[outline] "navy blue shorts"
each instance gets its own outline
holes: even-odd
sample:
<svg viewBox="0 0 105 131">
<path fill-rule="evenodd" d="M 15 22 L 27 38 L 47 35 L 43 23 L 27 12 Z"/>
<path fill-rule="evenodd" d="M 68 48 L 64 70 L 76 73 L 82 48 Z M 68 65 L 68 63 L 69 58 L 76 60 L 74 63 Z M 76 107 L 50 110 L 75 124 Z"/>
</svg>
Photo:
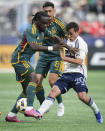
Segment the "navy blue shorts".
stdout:
<svg viewBox="0 0 105 131">
<path fill-rule="evenodd" d="M 73 88 L 77 93 L 81 92 L 85 92 L 88 93 L 88 90 L 86 84 L 86 78 L 80 73 L 63 73 L 62 77 L 56 81 L 54 85 L 57 85 L 61 91 L 61 94 L 63 94 L 67 92 L 70 88 Z"/>
</svg>

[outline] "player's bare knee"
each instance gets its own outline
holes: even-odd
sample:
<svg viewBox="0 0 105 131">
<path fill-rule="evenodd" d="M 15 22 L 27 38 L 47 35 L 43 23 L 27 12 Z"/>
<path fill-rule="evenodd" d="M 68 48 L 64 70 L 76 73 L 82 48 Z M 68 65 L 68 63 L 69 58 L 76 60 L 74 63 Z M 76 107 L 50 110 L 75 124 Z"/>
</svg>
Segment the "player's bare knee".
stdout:
<svg viewBox="0 0 105 131">
<path fill-rule="evenodd" d="M 57 80 L 58 78 L 58 75 L 54 73 L 50 73 L 49 78 L 49 83 L 52 88 L 54 84 Z"/>
<path fill-rule="evenodd" d="M 38 82 L 37 77 L 35 73 L 36 72 L 32 72 L 29 77 L 30 81 L 36 83 Z"/>
<path fill-rule="evenodd" d="M 60 95 L 61 91 L 59 90 L 58 86 L 54 86 L 51 90 L 49 94 L 49 96 L 55 98 L 59 95 Z"/>
<path fill-rule="evenodd" d="M 36 74 L 37 80 L 37 82 L 38 86 L 42 86 L 43 76 L 40 74 Z"/>
<path fill-rule="evenodd" d="M 37 79 L 37 84 L 38 86 L 42 86 L 42 80 L 38 78 Z"/>
<path fill-rule="evenodd" d="M 80 93 L 78 93 L 78 97 L 81 101 L 85 102 L 86 100 L 86 94 L 82 92 Z"/>
<path fill-rule="evenodd" d="M 55 81 L 53 80 L 49 80 L 49 83 L 51 87 L 54 85 Z"/>
</svg>

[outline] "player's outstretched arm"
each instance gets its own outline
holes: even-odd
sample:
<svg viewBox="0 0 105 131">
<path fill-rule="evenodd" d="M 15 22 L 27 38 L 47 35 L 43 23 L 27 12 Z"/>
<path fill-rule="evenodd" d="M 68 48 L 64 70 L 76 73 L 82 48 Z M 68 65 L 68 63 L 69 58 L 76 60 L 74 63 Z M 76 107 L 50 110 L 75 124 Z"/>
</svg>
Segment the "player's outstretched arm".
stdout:
<svg viewBox="0 0 105 131">
<path fill-rule="evenodd" d="M 65 43 L 64 40 L 63 40 L 59 37 L 54 35 L 53 37 L 52 35 L 52 37 L 56 44 L 63 45 L 61 46 L 67 48 L 70 52 L 74 52 L 75 53 L 79 51 L 79 49 L 77 48 L 72 48 Z"/>
<path fill-rule="evenodd" d="M 63 47 L 65 46 L 62 44 L 61 45 L 57 44 L 53 46 L 43 46 L 39 45 L 36 43 L 33 43 L 29 44 L 33 50 L 38 51 L 55 51 L 61 49 Z"/>
</svg>

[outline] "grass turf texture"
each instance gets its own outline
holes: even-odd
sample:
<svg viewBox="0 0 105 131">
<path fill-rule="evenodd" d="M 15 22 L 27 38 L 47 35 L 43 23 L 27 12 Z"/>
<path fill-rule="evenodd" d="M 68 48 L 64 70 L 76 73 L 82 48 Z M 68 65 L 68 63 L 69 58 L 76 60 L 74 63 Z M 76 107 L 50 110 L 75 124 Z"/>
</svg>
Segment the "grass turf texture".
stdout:
<svg viewBox="0 0 105 131">
<path fill-rule="evenodd" d="M 92 111 L 88 106 L 79 101 L 74 90 L 71 89 L 67 94 L 63 95 L 63 100 L 65 107 L 65 113 L 63 117 L 57 117 L 57 105 L 56 101 L 54 105 L 51 109 L 50 112 L 49 112 L 44 116 L 42 120 L 39 120 L 39 121 L 33 118 L 28 118 L 23 115 L 24 114 L 18 113 L 18 117 L 19 119 L 25 121 L 22 123 L 13 123 L 5 122 L 5 117 L 12 107 L 16 99 L 16 98 L 21 91 L 21 85 L 16 83 L 15 80 L 15 74 L 7 74 L 9 73 L 0 74 L 0 112 L 2 112 L 2 114 L 0 117 L 0 131 L 50 131 L 48 130 L 53 131 L 104 131 L 105 129 L 105 71 L 88 71 L 88 79 L 87 83 L 89 91 L 89 95 L 92 96 L 95 101 L 99 107 L 103 116 L 104 121 L 103 124 L 101 124 L 97 123 Z M 47 78 L 45 79 L 43 84 L 46 91 L 46 97 L 50 89 Z M 39 107 L 39 103 L 36 98 L 35 100 L 34 107 L 37 109 Z"/>
</svg>

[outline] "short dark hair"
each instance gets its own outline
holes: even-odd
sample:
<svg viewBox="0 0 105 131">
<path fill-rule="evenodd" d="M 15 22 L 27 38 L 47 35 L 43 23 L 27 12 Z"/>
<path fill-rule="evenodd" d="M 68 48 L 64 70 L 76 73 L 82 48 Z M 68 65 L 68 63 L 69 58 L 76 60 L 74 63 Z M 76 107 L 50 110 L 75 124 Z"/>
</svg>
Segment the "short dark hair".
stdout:
<svg viewBox="0 0 105 131">
<path fill-rule="evenodd" d="M 49 17 L 47 13 L 43 11 L 40 11 L 38 12 L 34 15 L 32 16 L 34 16 L 32 20 L 32 24 L 36 21 L 40 21 L 42 19 L 42 15 L 44 17 Z"/>
<path fill-rule="evenodd" d="M 73 28 L 75 32 L 78 32 L 79 31 L 79 27 L 77 23 L 73 22 L 71 22 L 67 24 L 66 27 L 66 31 L 68 31 Z"/>
<path fill-rule="evenodd" d="M 50 7 L 54 8 L 54 4 L 51 2 L 46 2 L 43 4 L 43 8 L 46 7 Z"/>
</svg>

